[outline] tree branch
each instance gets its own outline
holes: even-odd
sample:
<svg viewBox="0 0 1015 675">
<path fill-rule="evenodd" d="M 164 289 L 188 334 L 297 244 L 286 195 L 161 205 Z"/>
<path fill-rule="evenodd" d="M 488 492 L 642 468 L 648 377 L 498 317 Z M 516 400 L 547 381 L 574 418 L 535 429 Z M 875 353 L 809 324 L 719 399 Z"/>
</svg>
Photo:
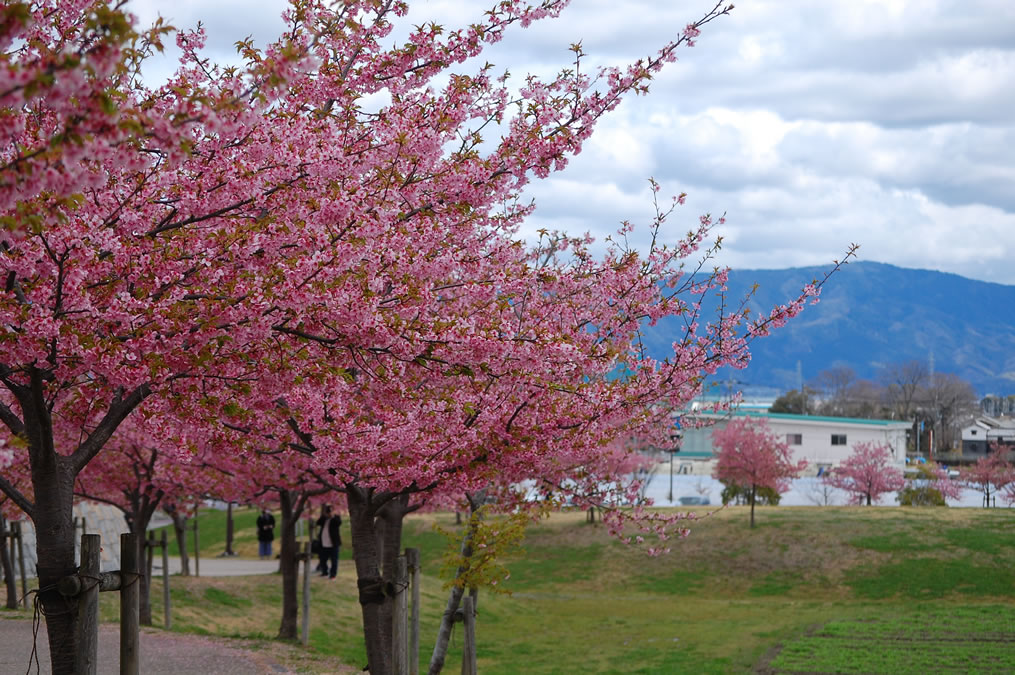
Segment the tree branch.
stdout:
<svg viewBox="0 0 1015 675">
<path fill-rule="evenodd" d="M 26 496 L 4 477 L 0 475 L 0 490 L 5 494 L 30 518 L 34 521 L 35 515 L 34 516 L 35 509 L 34 505 Z"/>
<path fill-rule="evenodd" d="M 69 458 L 73 474 L 77 475 L 102 448 L 125 418 L 146 398 L 151 394 L 150 384 L 145 383 L 137 387 L 125 398 L 121 398 L 122 392 L 118 391 L 104 417 L 86 439 L 78 447 Z"/>
<path fill-rule="evenodd" d="M 21 438 L 25 438 L 25 427 L 22 421 L 12 409 L 0 401 L 0 420 L 6 425 L 13 435 Z"/>
</svg>

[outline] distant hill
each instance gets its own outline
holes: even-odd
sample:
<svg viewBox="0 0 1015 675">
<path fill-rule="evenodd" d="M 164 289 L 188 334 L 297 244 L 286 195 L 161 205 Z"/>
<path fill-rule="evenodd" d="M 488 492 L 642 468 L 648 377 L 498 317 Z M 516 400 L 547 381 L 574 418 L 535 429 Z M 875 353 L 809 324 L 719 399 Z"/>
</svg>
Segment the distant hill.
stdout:
<svg viewBox="0 0 1015 675">
<path fill-rule="evenodd" d="M 875 379 L 881 366 L 916 359 L 927 363 L 932 355 L 936 372 L 951 372 L 969 381 L 981 395 L 1015 393 L 1015 286 L 976 281 L 953 274 L 905 268 L 874 262 L 853 262 L 841 269 L 825 286 L 818 305 L 809 306 L 783 329 L 753 343 L 751 364 L 747 370 L 720 374 L 717 379 L 732 378 L 736 389 L 782 391 L 796 388 L 798 360 L 804 383 L 823 370 L 836 365 L 851 366 L 860 378 Z M 764 311 L 795 297 L 805 283 L 824 277 L 826 266 L 777 270 L 738 270 L 731 273 L 729 286 L 731 297 L 740 298 L 755 282 L 759 285 L 751 306 L 753 311 Z M 666 321 L 648 329 L 647 342 L 650 353 L 659 358 L 665 356 L 678 329 L 677 321 Z"/>
</svg>

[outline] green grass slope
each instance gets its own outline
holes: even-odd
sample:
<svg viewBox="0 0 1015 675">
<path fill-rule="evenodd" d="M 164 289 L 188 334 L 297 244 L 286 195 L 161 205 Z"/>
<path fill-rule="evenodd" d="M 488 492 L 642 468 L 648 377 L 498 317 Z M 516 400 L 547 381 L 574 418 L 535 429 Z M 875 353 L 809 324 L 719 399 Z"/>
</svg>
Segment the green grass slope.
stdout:
<svg viewBox="0 0 1015 675">
<path fill-rule="evenodd" d="M 510 595 L 481 592 L 477 627 L 479 667 L 482 673 L 818 673 L 1015 672 L 1015 514 L 1007 510 L 828 507 L 772 507 L 759 509 L 757 529 L 748 528 L 745 508 L 728 508 L 692 524 L 690 538 L 673 543 L 673 553 L 653 559 L 608 537 L 603 526 L 584 523 L 584 514 L 561 514 L 533 525 L 525 538 L 525 552 L 507 561 L 512 575 L 503 585 Z M 269 649 L 279 621 L 280 579 L 276 576 L 229 579 L 175 578 L 171 581 L 174 630 L 256 639 Z M 333 672 L 339 663 L 361 668 L 365 663 L 354 575 L 345 548 L 337 583 L 313 578 L 311 647 L 288 665 L 310 672 Z M 445 539 L 432 530 L 435 521 L 453 529 L 453 515 L 415 516 L 406 521 L 406 545 L 422 549 L 423 569 L 421 662 L 427 662 L 446 595 L 436 575 Z M 223 544 L 206 537 L 222 514 L 201 514 L 202 554 L 220 553 Z M 461 649 L 461 631 L 456 629 L 447 668 L 457 672 Z M 254 544 L 252 523 L 237 529 L 238 549 Z M 104 593 L 104 619 L 116 619 L 115 599 Z M 154 617 L 161 617 L 159 580 L 153 588 Z"/>
</svg>

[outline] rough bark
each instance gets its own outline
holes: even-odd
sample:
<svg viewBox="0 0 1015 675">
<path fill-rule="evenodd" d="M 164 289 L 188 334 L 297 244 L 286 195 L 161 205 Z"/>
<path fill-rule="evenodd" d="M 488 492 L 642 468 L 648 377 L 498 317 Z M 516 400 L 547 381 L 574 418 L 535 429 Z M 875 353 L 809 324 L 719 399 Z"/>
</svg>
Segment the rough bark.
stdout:
<svg viewBox="0 0 1015 675">
<path fill-rule="evenodd" d="M 387 632 L 389 639 L 386 643 L 381 624 L 382 611 L 385 604 L 390 605 L 390 599 L 383 594 L 383 583 L 375 522 L 375 511 L 373 490 L 350 486 L 347 490 L 347 496 L 354 562 L 356 570 L 368 663 L 367 667 L 372 675 L 390 675 L 391 668 L 390 627 Z"/>
<path fill-rule="evenodd" d="M 233 503 L 230 501 L 227 506 L 226 536 L 225 549 L 224 554 L 227 556 L 233 556 L 236 554 L 233 550 L 234 530 L 233 509 Z"/>
<path fill-rule="evenodd" d="M 187 518 L 181 514 L 178 508 L 174 505 L 167 505 L 165 510 L 171 517 L 178 547 L 181 564 L 181 576 L 190 576 L 189 557 L 187 547 Z"/>
<path fill-rule="evenodd" d="M 280 542 L 279 558 L 283 592 L 282 614 L 278 639 L 295 640 L 299 637 L 298 610 L 298 599 L 297 595 L 299 574 L 297 552 L 296 524 L 302 512 L 305 499 L 295 496 L 291 491 L 280 490 L 281 525 L 279 538 Z"/>
<path fill-rule="evenodd" d="M 401 494 L 388 500 L 378 509 L 376 523 L 381 543 L 380 555 L 382 576 L 385 582 L 386 598 L 380 614 L 381 627 L 389 655 L 393 649 L 394 590 L 388 587 L 397 580 L 397 560 L 401 553 L 401 543 L 404 518 L 407 512 L 409 498 L 408 494 Z"/>
<path fill-rule="evenodd" d="M 37 537 L 39 594 L 45 614 L 53 675 L 69 674 L 76 671 L 78 651 L 74 627 L 77 619 L 78 611 L 76 600 L 65 599 L 56 589 L 57 581 L 76 572 L 74 539 L 75 531 L 72 513 L 74 474 L 66 460 L 52 452 L 50 456 L 32 464 L 32 481 L 36 501 L 34 520 Z"/>
<path fill-rule="evenodd" d="M 755 527 L 755 512 L 756 490 L 756 485 L 752 484 L 751 488 L 750 497 L 750 527 L 753 528 Z"/>
<path fill-rule="evenodd" d="M 389 675 L 392 671 L 392 622 L 393 608 L 391 584 L 395 577 L 395 567 L 401 544 L 402 526 L 405 515 L 411 511 L 408 494 L 380 493 L 355 486 L 346 486 L 352 542 L 353 559 L 356 569 L 369 669 L 373 675 Z"/>
<path fill-rule="evenodd" d="M 130 512 L 125 514 L 129 531 L 135 535 L 137 568 L 143 571 L 148 569 L 146 555 L 152 555 L 146 546 L 146 535 L 148 527 L 161 498 L 161 492 L 153 496 L 144 494 L 132 499 Z M 151 581 L 147 574 L 141 574 L 139 578 L 139 624 L 148 626 L 152 625 L 151 599 L 150 597 Z"/>
</svg>

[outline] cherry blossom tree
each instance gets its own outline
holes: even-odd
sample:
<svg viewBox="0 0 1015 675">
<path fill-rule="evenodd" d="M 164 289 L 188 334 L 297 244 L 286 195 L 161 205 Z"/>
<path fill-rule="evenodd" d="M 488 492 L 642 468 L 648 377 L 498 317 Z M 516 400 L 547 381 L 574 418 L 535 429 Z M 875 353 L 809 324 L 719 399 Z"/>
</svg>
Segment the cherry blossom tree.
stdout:
<svg viewBox="0 0 1015 675">
<path fill-rule="evenodd" d="M 959 482 L 969 488 L 974 489 L 983 494 L 984 506 L 990 507 L 992 494 L 1003 491 L 1008 486 L 1015 482 L 1015 468 L 1006 460 L 1004 452 L 995 444 L 992 448 L 992 452 L 981 458 L 973 466 L 963 467 L 959 470 Z"/>
<path fill-rule="evenodd" d="M 68 2 L 5 3 L 3 10 L 0 98 L 5 106 L 1 180 L 4 230 L 0 240 L 0 258 L 5 284 L 0 306 L 4 337 L 0 339 L 0 418 L 23 450 L 32 490 L 23 490 L 3 472 L 0 487 L 35 524 L 39 547 L 38 571 L 54 672 L 73 672 L 78 657 L 74 636 L 75 605 L 55 591 L 57 580 L 75 571 L 72 508 L 75 480 L 128 416 L 155 392 L 168 392 L 179 379 L 198 376 L 212 360 L 219 366 L 218 380 L 242 377 L 243 367 L 226 368 L 231 344 L 249 343 L 247 329 L 262 330 L 271 321 L 246 319 L 226 332 L 222 324 L 237 323 L 238 303 L 213 291 L 231 283 L 224 279 L 250 266 L 250 239 L 259 236 L 236 226 L 265 205 L 253 206 L 253 195 L 264 195 L 277 187 L 278 176 L 264 174 L 241 187 L 239 179 L 211 193 L 200 184 L 236 158 L 237 140 L 248 137 L 253 112 L 232 88 L 189 87 L 185 71 L 158 93 L 143 88 L 137 76 L 140 61 L 156 42 L 159 33 L 135 34 L 121 8 L 81 0 Z M 243 250 L 232 266 L 222 257 L 231 246 Z"/>
<path fill-rule="evenodd" d="M 750 528 L 755 526 L 755 496 L 759 488 L 768 488 L 779 493 L 789 490 L 789 479 L 797 476 L 807 465 L 806 461 L 793 462 L 788 445 L 771 430 L 763 419 L 754 420 L 745 417 L 730 420 L 725 426 L 714 430 L 712 434 L 713 445 L 718 449 L 717 462 L 713 477 L 744 487 L 749 490 L 750 512 Z"/>
<path fill-rule="evenodd" d="M 870 505 L 879 501 L 882 495 L 902 489 L 905 484 L 902 470 L 893 465 L 893 449 L 889 446 L 874 442 L 864 442 L 854 444 L 852 453 L 840 465 L 824 475 L 822 479 L 827 485 L 846 491 L 854 503 Z"/>
<path fill-rule="evenodd" d="M 675 246 L 658 236 L 668 211 L 659 209 L 649 252 L 627 247 L 628 224 L 601 257 L 590 254 L 588 238 L 549 234 L 533 250 L 518 239 L 517 229 L 533 208 L 519 199 L 526 184 L 560 169 L 626 95 L 645 92 L 651 77 L 729 8 L 718 4 L 648 57 L 621 68 L 589 70 L 577 44 L 573 63 L 550 78 L 527 77 L 517 91 L 485 65 L 468 74 L 452 72 L 513 27 L 560 14 L 567 0 L 499 1 L 479 22 L 460 30 L 417 25 L 402 45 L 384 46 L 407 4 L 396 0 L 294 0 L 285 15 L 289 29 L 263 51 L 241 42 L 241 66 L 219 66 L 201 55 L 202 29 L 176 34 L 183 56 L 178 72 L 156 91 L 145 87 L 137 73 L 166 30 L 135 31 L 121 8 L 98 0 L 43 0 L 4 5 L 0 99 L 11 111 L 4 119 L 0 269 L 6 282 L 0 301 L 0 419 L 21 444 L 31 489 L 21 489 L 5 469 L 0 487 L 35 523 L 40 537 L 39 571 L 54 673 L 72 672 L 77 658 L 72 629 L 76 608 L 51 589 L 74 569 L 71 509 L 75 481 L 143 402 L 156 436 L 172 437 L 184 422 L 209 434 L 224 425 L 238 435 L 216 451 L 227 457 L 282 447 L 309 458 L 309 471 L 347 495 L 371 672 L 389 672 L 390 603 L 379 590 L 392 575 L 404 516 L 437 488 L 472 494 L 498 475 L 513 481 L 537 476 L 563 486 L 580 466 L 590 485 L 611 471 L 596 466 L 596 451 L 625 433 L 665 434 L 679 410 L 720 366 L 746 366 L 749 342 L 784 324 L 818 293 L 819 283 L 808 284 L 796 299 L 754 318 L 744 302 L 724 304 L 718 316 L 702 317 L 701 298 L 724 289 L 726 270 L 695 276 L 682 268 L 723 220 L 706 216 Z M 666 316 L 684 317 L 687 331 L 675 339 L 672 358 L 655 362 L 640 347 L 640 325 Z M 643 512 L 642 524 L 663 536 L 667 524 Z"/>
</svg>

